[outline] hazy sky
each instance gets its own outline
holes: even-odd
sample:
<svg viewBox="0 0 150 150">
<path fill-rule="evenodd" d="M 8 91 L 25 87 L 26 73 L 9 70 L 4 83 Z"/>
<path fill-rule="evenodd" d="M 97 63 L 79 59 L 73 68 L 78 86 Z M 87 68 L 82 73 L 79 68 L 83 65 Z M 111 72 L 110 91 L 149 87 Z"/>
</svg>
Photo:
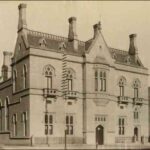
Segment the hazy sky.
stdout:
<svg viewBox="0 0 150 150">
<path fill-rule="evenodd" d="M 129 34 L 136 33 L 137 35 L 137 44 L 140 57 L 144 65 L 150 69 L 150 60 L 149 58 L 150 52 L 150 1 L 131 1 L 133 2 L 127 1 L 93 1 L 59 1 L 24 1 L 8 1 L 4 2 L 0 1 L 0 56 L 0 67 L 2 64 L 2 51 L 14 51 L 15 44 L 17 35 L 18 13 L 18 6 L 21 2 L 27 4 L 27 25 L 29 29 L 45 32 L 58 35 L 67 36 L 68 34 L 68 19 L 71 15 L 77 17 L 77 28 L 78 38 L 84 41 L 90 39 L 93 35 L 93 25 L 99 21 L 101 21 L 103 34 L 108 45 L 112 47 L 121 49 L 128 50 L 129 44 Z"/>
</svg>

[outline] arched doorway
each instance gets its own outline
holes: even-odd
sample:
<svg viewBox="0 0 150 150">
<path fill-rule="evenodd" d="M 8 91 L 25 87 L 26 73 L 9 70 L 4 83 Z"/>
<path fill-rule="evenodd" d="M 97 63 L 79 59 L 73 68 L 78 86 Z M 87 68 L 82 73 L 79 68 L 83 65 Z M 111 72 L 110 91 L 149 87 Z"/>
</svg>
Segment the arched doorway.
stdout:
<svg viewBox="0 0 150 150">
<path fill-rule="evenodd" d="M 139 140 L 139 134 L 138 127 L 135 127 L 134 130 L 134 138 L 135 142 Z"/>
<path fill-rule="evenodd" d="M 100 125 L 96 127 L 96 144 L 101 145 L 105 144 L 104 143 L 104 127 Z"/>
</svg>

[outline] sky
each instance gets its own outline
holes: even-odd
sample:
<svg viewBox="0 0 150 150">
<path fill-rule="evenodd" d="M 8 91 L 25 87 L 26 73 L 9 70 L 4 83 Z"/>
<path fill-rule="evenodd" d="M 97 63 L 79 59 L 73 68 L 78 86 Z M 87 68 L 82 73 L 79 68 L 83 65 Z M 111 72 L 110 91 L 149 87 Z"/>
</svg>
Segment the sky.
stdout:
<svg viewBox="0 0 150 150">
<path fill-rule="evenodd" d="M 18 5 L 21 3 L 26 3 L 27 5 L 26 15 L 28 28 L 30 29 L 67 37 L 68 35 L 68 18 L 74 15 L 77 19 L 77 29 L 78 39 L 85 41 L 93 37 L 93 25 L 100 21 L 102 25 L 102 32 L 107 44 L 111 47 L 129 51 L 128 50 L 129 46 L 129 35 L 135 33 L 137 34 L 137 44 L 139 56 L 145 66 L 150 69 L 150 61 L 149 57 L 150 53 L 150 1 L 0 1 L 0 64 L 1 67 L 3 60 L 3 51 L 14 51 L 15 44 L 17 36 L 18 14 Z"/>
</svg>

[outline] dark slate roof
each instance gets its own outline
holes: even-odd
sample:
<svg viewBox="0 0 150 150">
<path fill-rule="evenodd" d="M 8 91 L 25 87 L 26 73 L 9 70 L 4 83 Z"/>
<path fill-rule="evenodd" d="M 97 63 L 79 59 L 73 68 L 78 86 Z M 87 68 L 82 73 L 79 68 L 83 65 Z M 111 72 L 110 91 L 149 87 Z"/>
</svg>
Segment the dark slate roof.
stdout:
<svg viewBox="0 0 150 150">
<path fill-rule="evenodd" d="M 41 49 L 48 49 L 53 50 L 59 52 L 60 52 L 60 47 L 61 43 L 65 43 L 66 49 L 65 48 L 66 53 L 71 54 L 80 55 L 82 56 L 85 50 L 85 42 L 79 41 L 78 42 L 78 50 L 75 50 L 73 47 L 73 46 L 72 42 L 68 42 L 68 39 L 64 37 L 52 35 L 53 34 L 48 34 L 35 31 L 33 31 L 29 30 L 27 36 L 28 41 L 30 46 L 33 47 Z M 44 39 L 46 44 L 45 47 L 40 45 L 41 39 Z"/>
<path fill-rule="evenodd" d="M 131 55 L 128 55 L 130 54 L 126 51 L 113 48 L 109 48 L 110 52 L 111 55 L 113 59 L 116 59 L 114 60 L 118 63 L 126 64 L 134 66 L 138 66 L 136 67 L 141 66 L 143 67 L 143 65 L 140 60 L 138 56 L 138 58 L 136 62 L 135 60 L 135 56 Z"/>
<path fill-rule="evenodd" d="M 32 47 L 42 49 L 52 50 L 53 51 L 60 52 L 60 47 L 61 43 L 65 43 L 65 51 L 67 54 L 71 54 L 81 56 L 85 53 L 86 53 L 89 48 L 91 45 L 93 41 L 93 38 L 85 42 L 81 41 L 78 40 L 78 50 L 75 50 L 72 43 L 68 41 L 68 38 L 54 35 L 40 32 L 31 30 L 28 30 L 27 35 L 28 42 L 31 48 Z M 110 53 L 113 59 L 115 59 L 115 62 L 118 63 L 130 65 L 138 67 L 142 66 L 143 68 L 143 65 L 138 57 L 138 61 L 135 61 L 135 60 L 134 56 L 129 55 L 127 51 L 125 51 L 113 48 L 109 48 Z M 46 46 L 40 45 L 42 40 L 44 40 L 44 42 L 43 42 L 45 45 Z"/>
</svg>

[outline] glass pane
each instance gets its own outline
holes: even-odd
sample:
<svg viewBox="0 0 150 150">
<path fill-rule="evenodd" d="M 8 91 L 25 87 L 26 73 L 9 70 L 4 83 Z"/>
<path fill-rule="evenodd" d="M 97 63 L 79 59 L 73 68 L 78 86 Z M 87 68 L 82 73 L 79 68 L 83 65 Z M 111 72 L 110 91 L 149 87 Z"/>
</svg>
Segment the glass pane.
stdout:
<svg viewBox="0 0 150 150">
<path fill-rule="evenodd" d="M 51 114 L 49 117 L 49 123 L 52 124 L 53 122 L 53 116 Z"/>
<path fill-rule="evenodd" d="M 50 125 L 49 128 L 49 134 L 53 134 L 53 125 Z"/>
<path fill-rule="evenodd" d="M 66 124 L 69 124 L 69 118 L 70 117 L 66 116 Z"/>
<path fill-rule="evenodd" d="M 69 125 L 66 125 L 66 134 L 69 134 Z"/>
<path fill-rule="evenodd" d="M 45 133 L 47 136 L 48 132 L 48 125 L 46 125 L 45 128 Z"/>
<path fill-rule="evenodd" d="M 119 125 L 121 125 L 121 118 L 119 118 Z"/>
<path fill-rule="evenodd" d="M 99 79 L 95 78 L 95 91 L 98 91 L 98 80 Z"/>
<path fill-rule="evenodd" d="M 73 116 L 70 116 L 70 124 L 73 124 Z"/>
<path fill-rule="evenodd" d="M 73 132 L 73 126 L 71 124 L 70 129 L 70 133 L 72 136 Z"/>
<path fill-rule="evenodd" d="M 46 113 L 45 118 L 45 122 L 47 125 L 48 121 L 48 115 Z"/>
<path fill-rule="evenodd" d="M 72 91 L 72 79 L 69 79 L 68 82 L 68 90 L 71 91 Z"/>
</svg>

